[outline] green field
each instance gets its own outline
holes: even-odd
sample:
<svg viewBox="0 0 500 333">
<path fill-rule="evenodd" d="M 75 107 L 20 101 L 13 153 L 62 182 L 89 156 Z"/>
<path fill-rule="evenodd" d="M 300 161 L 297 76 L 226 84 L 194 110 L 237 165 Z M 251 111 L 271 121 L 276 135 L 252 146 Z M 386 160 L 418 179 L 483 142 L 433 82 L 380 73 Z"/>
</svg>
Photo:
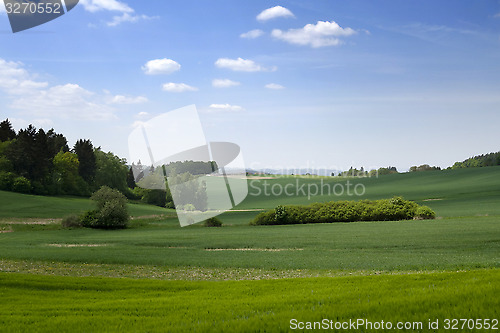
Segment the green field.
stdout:
<svg viewBox="0 0 500 333">
<path fill-rule="evenodd" d="M 1 210 L 0 211 L 0 219 L 4 218 L 61 218 L 67 215 L 75 214 L 79 214 L 85 211 L 93 208 L 93 204 L 88 198 L 74 197 L 53 197 L 29 195 L 0 191 Z M 132 203 L 128 205 L 131 216 L 141 216 L 165 214 L 171 215 L 174 211 L 154 206 Z"/>
<path fill-rule="evenodd" d="M 360 318 L 389 321 L 423 321 L 424 329 L 411 331 L 427 331 L 427 321 L 447 318 L 498 319 L 500 279 L 500 167 L 484 168 L 388 175 L 378 178 L 348 179 L 337 177 L 279 177 L 271 179 L 250 180 L 250 195 L 233 211 L 219 216 L 225 226 L 221 228 L 203 228 L 199 224 L 181 229 L 172 211 L 140 204 L 130 204 L 131 214 L 137 217 L 129 229 L 113 231 L 82 229 L 62 229 L 57 219 L 65 215 L 81 212 L 92 207 L 89 199 L 37 197 L 6 192 L 0 192 L 0 291 L 2 300 L 0 322 L 3 331 L 162 331 L 289 331 L 289 320 L 316 321 L 326 318 L 341 321 Z M 249 221 L 258 213 L 255 209 L 270 209 L 280 204 L 304 204 L 327 201 L 389 198 L 396 195 L 430 206 L 437 214 L 437 220 L 382 222 L 369 222 L 275 226 L 248 226 Z M 324 184 L 331 186 L 347 183 L 364 185 L 366 193 L 360 197 L 344 195 L 264 195 L 265 187 Z"/>
<path fill-rule="evenodd" d="M 360 319 L 390 322 L 395 326 L 400 322 L 423 323 L 411 331 L 428 331 L 428 321 L 438 319 L 443 329 L 445 318 L 484 318 L 488 316 L 498 316 L 498 299 L 500 274 L 498 270 L 385 276 L 289 279 L 262 281 L 189 282 L 181 281 L 160 281 L 102 278 L 45 277 L 24 275 L 0 275 L 0 325 L 8 331 L 39 331 L 78 332 L 129 331 L 133 332 L 172 331 L 246 332 L 251 331 L 288 331 L 292 319 L 303 322 L 321 321 L 326 318 L 338 322 Z M 359 331 L 369 331 L 360 326 Z"/>
</svg>

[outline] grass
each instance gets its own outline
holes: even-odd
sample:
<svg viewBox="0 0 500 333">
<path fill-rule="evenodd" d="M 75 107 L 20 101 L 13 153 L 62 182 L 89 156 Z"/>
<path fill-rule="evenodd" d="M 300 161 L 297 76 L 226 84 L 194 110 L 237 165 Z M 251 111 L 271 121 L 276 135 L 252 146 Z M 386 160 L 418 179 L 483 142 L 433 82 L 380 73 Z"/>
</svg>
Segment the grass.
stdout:
<svg viewBox="0 0 500 333">
<path fill-rule="evenodd" d="M 367 199 L 372 200 L 402 196 L 406 199 L 413 200 L 420 204 L 428 205 L 440 216 L 472 216 L 478 214 L 500 215 L 500 166 L 492 167 L 451 170 L 420 172 L 386 175 L 375 178 L 312 177 L 286 177 L 271 179 L 249 181 L 249 196 L 236 208 L 241 209 L 252 209 L 256 208 L 269 209 L 282 205 L 306 204 L 314 202 Z M 367 192 L 361 197 L 347 195 L 347 180 L 351 185 L 351 191 L 358 184 L 363 184 Z M 295 194 L 289 197 L 283 192 L 280 196 L 265 195 L 265 183 L 268 189 L 267 193 L 271 193 L 272 186 L 275 186 L 275 193 L 279 193 L 279 189 L 289 185 L 289 193 Z M 334 195 L 332 188 L 335 184 L 343 184 L 345 189 L 343 195 Z M 310 184 L 312 195 L 318 185 L 318 194 L 307 198 L 307 189 Z M 321 196 L 321 185 L 325 186 Z M 438 199 L 440 200 L 424 201 L 429 199 Z M 331 191 L 328 196 L 328 187 Z M 299 191 L 302 185 L 303 191 Z"/>
<path fill-rule="evenodd" d="M 169 331 L 239 332 L 244 331 L 289 331 L 292 318 L 304 322 L 321 321 L 326 318 L 338 322 L 360 319 L 389 322 L 421 322 L 422 329 L 416 328 L 414 332 L 428 331 L 428 320 L 440 320 L 442 330 L 446 318 L 498 318 L 500 306 L 498 298 L 499 289 L 500 270 L 482 270 L 465 272 L 354 277 L 292 279 L 261 281 L 190 282 L 182 281 L 163 281 L 96 278 L 54 277 L 13 274 L 0 274 L 0 324 L 8 332 L 41 331 L 52 331 L 55 327 L 60 332 L 116 331 L 124 332 Z M 359 327 L 360 331 L 371 331 L 363 328 Z"/>
<path fill-rule="evenodd" d="M 498 318 L 500 278 L 500 167 L 393 175 L 365 179 L 277 177 L 267 180 L 251 179 L 250 195 L 237 209 L 269 209 L 281 204 L 305 204 L 315 201 L 388 198 L 398 194 L 436 210 L 439 219 L 420 221 L 370 222 L 251 227 L 247 224 L 259 211 L 232 211 L 219 216 L 224 225 L 220 228 L 207 228 L 197 225 L 181 228 L 173 212 L 153 206 L 129 204 L 133 216 L 130 229 L 112 231 L 81 229 L 61 229 L 58 218 L 92 208 L 89 199 L 65 197 L 38 197 L 0 191 L 0 330 L 8 332 L 41 331 L 289 331 L 292 317 L 300 321 L 318 321 L 327 318 L 337 321 L 364 318 L 374 321 L 422 321 L 426 332 L 428 320 L 451 318 Z M 307 184 L 363 183 L 367 193 L 361 198 L 342 196 L 284 196 L 272 197 L 251 195 L 256 188 L 264 189 L 265 184 L 284 186 L 297 181 Z"/>
<path fill-rule="evenodd" d="M 270 209 L 282 204 L 307 204 L 313 202 L 322 202 L 336 200 L 345 200 L 366 199 L 375 200 L 400 195 L 406 198 L 431 207 L 441 216 L 451 216 L 500 215 L 500 166 L 492 167 L 396 174 L 381 176 L 377 178 L 308 177 L 273 177 L 273 179 L 255 179 L 249 178 L 249 196 L 235 209 Z M 0 218 L 60 218 L 70 214 L 79 213 L 92 208 L 92 202 L 86 198 L 72 197 L 54 197 L 36 196 L 0 191 L 0 201 L 1 205 Z M 349 196 L 346 192 L 339 196 L 332 194 L 328 195 L 327 188 L 339 183 L 344 185 L 348 180 L 353 187 L 358 184 L 363 184 L 367 192 L 361 197 Z M 173 210 L 164 209 L 159 207 L 134 203 L 129 205 L 131 215 L 136 216 L 172 214 Z M 294 195 L 265 196 L 265 185 L 270 193 L 272 186 L 279 186 L 283 187 L 289 184 L 293 185 L 289 189 Z M 326 184 L 323 195 L 318 194 L 309 198 L 297 188 L 304 185 L 303 190 L 308 186 Z M 427 199 L 440 199 L 430 201 Z"/>
<path fill-rule="evenodd" d="M 498 254 L 500 238 L 497 218 L 491 216 L 455 219 L 391 222 L 372 222 L 253 227 L 244 225 L 218 228 L 206 228 L 200 227 L 180 228 L 175 219 L 155 223 L 146 227 L 115 231 L 83 229 L 73 230 L 46 230 L 42 232 L 20 231 L 0 234 L 1 258 L 6 259 L 141 265 L 145 264 L 173 267 L 187 266 L 213 268 L 306 269 L 386 270 L 467 269 L 487 267 L 499 267 Z"/>
<path fill-rule="evenodd" d="M 0 199 L 1 205 L 0 214 L 0 218 L 61 218 L 67 215 L 75 214 L 79 214 L 87 210 L 94 209 L 94 203 L 87 198 L 75 197 L 54 197 L 29 195 L 4 191 L 0 191 Z M 167 209 L 155 206 L 136 203 L 129 203 L 129 213 L 133 216 L 162 215 L 170 215 L 174 213 L 174 210 Z"/>
</svg>

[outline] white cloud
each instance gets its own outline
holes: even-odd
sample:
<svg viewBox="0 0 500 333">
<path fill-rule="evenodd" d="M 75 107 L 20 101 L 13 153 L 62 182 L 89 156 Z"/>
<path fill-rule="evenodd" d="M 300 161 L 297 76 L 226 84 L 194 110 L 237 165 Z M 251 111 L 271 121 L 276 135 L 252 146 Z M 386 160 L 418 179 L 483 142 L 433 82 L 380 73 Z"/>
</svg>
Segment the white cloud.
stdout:
<svg viewBox="0 0 500 333">
<path fill-rule="evenodd" d="M 90 12 L 95 12 L 103 10 L 114 11 L 125 13 L 131 13 L 135 11 L 125 3 L 115 0 L 80 0 L 79 3 L 83 5 L 84 9 Z"/>
<path fill-rule="evenodd" d="M 229 87 L 236 86 L 240 85 L 240 82 L 233 81 L 229 79 L 214 79 L 212 82 L 212 86 L 218 88 L 225 88 Z"/>
<path fill-rule="evenodd" d="M 148 102 L 147 98 L 143 96 L 132 97 L 121 95 L 115 95 L 110 102 L 112 104 L 139 104 Z"/>
<path fill-rule="evenodd" d="M 143 112 L 139 112 L 137 115 L 138 118 L 145 118 L 149 116 L 150 114 L 148 112 L 142 111 Z"/>
<path fill-rule="evenodd" d="M 284 89 L 285 87 L 279 84 L 274 83 L 270 83 L 265 85 L 265 88 L 269 89 L 278 90 Z"/>
<path fill-rule="evenodd" d="M 22 63 L 18 62 L 8 62 L 0 58 L 0 89 L 5 91 L 10 95 L 26 95 L 38 90 L 48 87 L 48 82 L 34 81 L 35 77 L 29 74 Z"/>
<path fill-rule="evenodd" d="M 16 118 L 10 117 L 8 118 L 12 125 L 15 130 L 28 127 L 31 123 L 35 128 L 48 128 L 53 127 L 54 123 L 51 119 L 44 118 L 32 119 L 28 121 L 22 118 Z"/>
<path fill-rule="evenodd" d="M 229 69 L 235 71 L 251 72 L 264 71 L 274 71 L 278 68 L 275 67 L 271 68 L 265 68 L 251 60 L 244 59 L 240 58 L 235 59 L 223 58 L 219 58 L 215 63 L 216 67 Z"/>
<path fill-rule="evenodd" d="M 317 24 L 308 24 L 302 28 L 298 29 L 291 29 L 287 31 L 283 31 L 275 28 L 272 32 L 272 36 L 285 41 L 291 44 L 304 45 L 309 45 L 315 48 L 327 46 L 336 46 L 342 44 L 342 41 L 338 37 L 347 37 L 356 34 L 357 32 L 349 27 L 345 28 L 340 27 L 336 22 L 332 21 L 331 22 L 325 21 L 318 21 Z"/>
<path fill-rule="evenodd" d="M 149 75 L 170 74 L 181 69 L 181 65 L 175 61 L 171 59 L 164 58 L 162 59 L 157 59 L 148 61 L 142 68 L 145 74 Z"/>
<path fill-rule="evenodd" d="M 208 107 L 212 111 L 242 111 L 243 109 L 242 107 L 237 105 L 223 104 L 212 104 Z"/>
<path fill-rule="evenodd" d="M 107 120 L 116 118 L 114 114 L 116 109 L 109 104 L 125 104 L 125 102 L 143 102 L 146 98 L 140 97 L 110 96 L 109 92 L 104 91 L 104 94 L 97 94 L 85 89 L 77 84 L 70 83 L 52 86 L 47 82 L 37 80 L 37 75 L 29 72 L 21 62 L 6 61 L 0 58 L 0 93 L 4 93 L 10 101 L 9 107 L 17 110 L 31 119 L 38 119 L 40 124 L 48 124 L 52 118 L 67 118 L 91 120 Z"/>
<path fill-rule="evenodd" d="M 44 90 L 39 90 L 27 96 L 22 96 L 15 99 L 11 105 L 12 108 L 22 110 L 38 116 L 49 116 L 90 120 L 107 120 L 115 118 L 112 108 L 103 103 L 98 96 L 76 84 L 67 84 L 54 86 Z"/>
<path fill-rule="evenodd" d="M 112 27 L 119 25 L 123 23 L 135 23 L 141 20 L 149 20 L 154 19 L 158 16 L 152 17 L 145 15 L 138 15 L 134 14 L 135 10 L 125 3 L 117 0 L 80 0 L 80 4 L 82 4 L 85 10 L 93 13 L 101 11 L 109 11 L 118 12 L 122 14 L 113 16 L 111 21 L 107 22 L 106 21 L 106 25 Z M 89 27 L 95 27 L 95 24 L 89 22 Z"/>
<path fill-rule="evenodd" d="M 139 21 L 140 20 L 150 20 L 158 18 L 157 16 L 153 17 L 152 17 L 145 15 L 131 15 L 128 13 L 124 13 L 120 16 L 114 16 L 112 20 L 112 21 L 105 23 L 109 26 L 116 26 L 122 23 L 126 22 L 131 23 L 135 23 Z"/>
<path fill-rule="evenodd" d="M 191 91 L 198 91 L 198 88 L 182 83 L 164 83 L 162 87 L 163 90 L 169 92 L 173 92 L 177 93 Z"/>
<path fill-rule="evenodd" d="M 289 10 L 288 9 L 281 6 L 274 6 L 276 7 L 269 8 L 261 12 L 256 18 L 260 21 L 265 21 L 279 17 L 295 17 L 293 13 Z"/>
<path fill-rule="evenodd" d="M 245 33 L 240 34 L 240 36 L 241 38 L 254 39 L 259 37 L 265 33 L 261 30 L 259 29 L 255 29 L 250 31 L 249 31 Z"/>
</svg>

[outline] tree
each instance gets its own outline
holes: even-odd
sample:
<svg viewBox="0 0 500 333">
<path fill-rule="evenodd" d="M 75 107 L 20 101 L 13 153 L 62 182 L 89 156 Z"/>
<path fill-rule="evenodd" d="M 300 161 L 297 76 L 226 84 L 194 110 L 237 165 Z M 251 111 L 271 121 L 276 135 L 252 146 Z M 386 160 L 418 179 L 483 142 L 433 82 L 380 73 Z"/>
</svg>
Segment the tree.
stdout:
<svg viewBox="0 0 500 333">
<path fill-rule="evenodd" d="M 68 148 L 67 140 L 64 136 L 64 135 L 56 133 L 54 129 L 50 129 L 47 133 L 47 145 L 49 153 L 49 155 L 52 159 L 59 151 L 68 152 L 69 150 L 69 146 Z"/>
<path fill-rule="evenodd" d="M 13 139 L 16 138 L 16 133 L 12 127 L 12 126 L 8 118 L 0 123 L 0 142 L 8 141 Z"/>
<path fill-rule="evenodd" d="M 429 171 L 437 171 L 442 169 L 439 167 L 431 166 L 427 164 L 424 164 L 419 166 L 414 166 L 410 167 L 409 171 L 412 172 Z"/>
<path fill-rule="evenodd" d="M 80 162 L 78 172 L 81 177 L 89 184 L 92 184 L 95 178 L 97 166 L 96 163 L 96 157 L 94 153 L 94 149 L 91 140 L 85 140 L 79 139 L 75 144 L 73 150 L 77 155 Z"/>
<path fill-rule="evenodd" d="M 12 141 L 8 141 L 0 142 L 0 171 L 10 172 L 13 171 L 13 166 L 11 161 L 5 155 L 5 153 L 13 141 L 12 139 Z"/>
<path fill-rule="evenodd" d="M 17 137 L 9 146 L 6 151 L 5 154 L 12 163 L 14 171 L 19 175 L 32 180 L 33 172 L 36 166 L 36 149 L 35 144 L 36 128 L 31 125 L 29 125 L 27 129 L 23 129 L 19 130 Z"/>
<path fill-rule="evenodd" d="M 14 171 L 20 176 L 26 177 L 29 181 L 40 181 L 46 179 L 50 173 L 51 167 L 51 157 L 48 152 L 47 140 L 47 136 L 43 129 L 38 130 L 33 126 L 29 124 L 28 128 L 20 130 L 17 136 L 6 149 L 4 153 L 7 159 L 11 161 Z"/>
<path fill-rule="evenodd" d="M 130 167 L 127 176 L 127 185 L 130 189 L 134 189 L 137 185 L 136 184 L 132 167 Z"/>
<path fill-rule="evenodd" d="M 120 158 L 112 153 L 111 152 L 105 153 L 98 148 L 94 152 L 96 159 L 95 187 L 107 186 L 116 189 L 125 194 L 129 192 L 127 184 L 127 175 L 129 171 L 125 159 Z"/>
<path fill-rule="evenodd" d="M 54 170 L 55 182 L 63 193 L 77 195 L 84 195 L 88 194 L 88 186 L 78 174 L 79 162 L 77 155 L 73 153 L 60 151 L 54 158 L 53 162 L 54 166 Z"/>
<path fill-rule="evenodd" d="M 475 156 L 461 162 L 457 162 L 450 168 L 454 169 L 465 168 L 478 167 L 482 167 L 500 165 L 500 151 L 495 153 L 490 153 L 485 155 L 481 155 Z"/>
<path fill-rule="evenodd" d="M 92 195 L 91 199 L 96 202 L 97 209 L 86 213 L 81 218 L 81 222 L 84 227 L 98 228 L 103 229 L 115 229 L 126 228 L 129 220 L 129 217 L 126 197 L 118 191 L 105 186 L 104 186 Z"/>
<path fill-rule="evenodd" d="M 31 180 L 44 180 L 50 174 L 52 167 L 52 161 L 53 157 L 50 155 L 48 147 L 47 135 L 43 129 L 39 129 L 35 135 L 34 142 L 34 156 L 33 156 L 35 163 L 33 171 L 32 169 Z"/>
</svg>

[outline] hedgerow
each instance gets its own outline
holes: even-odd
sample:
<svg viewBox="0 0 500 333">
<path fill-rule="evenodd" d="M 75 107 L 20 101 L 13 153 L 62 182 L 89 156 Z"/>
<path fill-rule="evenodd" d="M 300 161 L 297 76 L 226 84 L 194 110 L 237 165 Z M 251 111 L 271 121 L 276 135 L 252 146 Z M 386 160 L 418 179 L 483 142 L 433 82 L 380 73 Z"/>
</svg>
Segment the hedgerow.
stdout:
<svg viewBox="0 0 500 333">
<path fill-rule="evenodd" d="M 250 223 L 252 225 L 273 225 L 296 224 L 323 223 L 365 221 L 388 221 L 407 220 L 416 218 L 421 219 L 430 219 L 435 218 L 435 213 L 428 206 L 420 206 L 413 201 L 405 200 L 401 197 L 394 197 L 390 199 L 353 201 L 335 201 L 323 203 L 315 203 L 308 205 L 298 205 L 278 206 L 273 210 L 263 212 L 256 216 Z"/>
</svg>

